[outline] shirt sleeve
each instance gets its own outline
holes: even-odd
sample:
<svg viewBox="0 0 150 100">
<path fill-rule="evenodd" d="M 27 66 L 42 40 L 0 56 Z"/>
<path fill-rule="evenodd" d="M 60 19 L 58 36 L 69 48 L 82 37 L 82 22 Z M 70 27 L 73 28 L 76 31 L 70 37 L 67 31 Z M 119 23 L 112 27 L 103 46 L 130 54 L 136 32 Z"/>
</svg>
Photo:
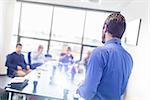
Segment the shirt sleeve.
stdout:
<svg viewBox="0 0 150 100">
<path fill-rule="evenodd" d="M 24 55 L 22 55 L 23 62 L 22 67 L 24 69 L 26 69 L 27 65 L 27 64 L 24 58 Z"/>
<path fill-rule="evenodd" d="M 90 58 L 88 62 L 88 66 L 87 64 L 88 68 L 85 76 L 85 80 L 83 84 L 83 85 L 80 86 L 78 90 L 79 91 L 79 95 L 85 99 L 86 100 L 93 100 L 91 99 L 95 97 L 93 96 L 96 96 L 98 86 L 100 83 L 100 82 L 102 75 L 104 66 L 104 62 L 103 59 L 102 54 L 101 52 L 97 52 L 97 50 L 94 50 L 93 53 L 92 53 Z"/>
<path fill-rule="evenodd" d="M 17 65 L 12 63 L 13 58 L 11 56 L 13 55 L 7 55 L 7 57 L 5 65 L 6 66 L 10 69 L 12 69 L 16 70 L 17 69 Z"/>
</svg>

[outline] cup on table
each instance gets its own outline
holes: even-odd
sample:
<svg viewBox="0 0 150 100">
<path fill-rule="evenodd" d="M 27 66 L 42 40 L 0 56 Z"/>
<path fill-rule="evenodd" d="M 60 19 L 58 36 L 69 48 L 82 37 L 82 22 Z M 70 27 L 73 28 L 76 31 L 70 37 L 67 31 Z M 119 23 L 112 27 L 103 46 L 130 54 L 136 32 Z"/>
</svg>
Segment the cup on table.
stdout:
<svg viewBox="0 0 150 100">
<path fill-rule="evenodd" d="M 41 76 L 41 71 L 39 70 L 37 70 L 37 77 L 40 78 Z"/>
<path fill-rule="evenodd" d="M 69 90 L 68 89 L 64 89 L 63 93 L 64 95 L 63 99 L 66 100 L 68 100 L 68 96 Z"/>
<path fill-rule="evenodd" d="M 36 93 L 38 81 L 33 81 L 33 92 Z"/>
<path fill-rule="evenodd" d="M 79 94 L 74 94 L 73 100 L 79 100 Z"/>
</svg>

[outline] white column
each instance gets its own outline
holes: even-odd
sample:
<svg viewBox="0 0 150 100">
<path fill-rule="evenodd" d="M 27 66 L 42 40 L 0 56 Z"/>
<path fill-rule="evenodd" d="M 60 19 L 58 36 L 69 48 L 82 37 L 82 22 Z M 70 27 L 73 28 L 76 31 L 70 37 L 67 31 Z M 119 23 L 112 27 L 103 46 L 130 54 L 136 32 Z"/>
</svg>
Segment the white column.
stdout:
<svg viewBox="0 0 150 100">
<path fill-rule="evenodd" d="M 11 37 L 12 30 L 13 26 L 13 19 L 15 7 L 16 0 L 0 0 L 0 74 L 6 74 L 6 68 L 5 66 L 6 56 L 8 52 L 10 47 Z"/>
</svg>

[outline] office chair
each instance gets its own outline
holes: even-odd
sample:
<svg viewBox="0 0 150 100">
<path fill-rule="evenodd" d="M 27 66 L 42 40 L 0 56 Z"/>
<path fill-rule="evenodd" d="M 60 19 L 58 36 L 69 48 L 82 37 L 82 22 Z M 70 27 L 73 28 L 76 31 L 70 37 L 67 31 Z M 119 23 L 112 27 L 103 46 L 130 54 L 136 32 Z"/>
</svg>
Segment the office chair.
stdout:
<svg viewBox="0 0 150 100">
<path fill-rule="evenodd" d="M 31 69 L 33 69 L 31 63 L 31 52 L 28 52 L 28 65 L 29 65 Z"/>
</svg>

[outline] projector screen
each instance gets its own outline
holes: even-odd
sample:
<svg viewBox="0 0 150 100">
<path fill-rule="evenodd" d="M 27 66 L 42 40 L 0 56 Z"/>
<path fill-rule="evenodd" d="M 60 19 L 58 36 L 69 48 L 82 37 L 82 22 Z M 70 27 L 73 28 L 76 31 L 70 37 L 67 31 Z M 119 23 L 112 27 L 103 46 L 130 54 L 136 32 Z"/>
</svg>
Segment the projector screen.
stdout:
<svg viewBox="0 0 150 100">
<path fill-rule="evenodd" d="M 127 27 L 125 32 L 126 34 L 125 39 L 125 43 L 131 45 L 137 46 L 138 45 L 138 41 L 140 30 L 141 23 L 141 19 L 136 19 L 132 21 L 128 23 L 127 22 Z"/>
</svg>

